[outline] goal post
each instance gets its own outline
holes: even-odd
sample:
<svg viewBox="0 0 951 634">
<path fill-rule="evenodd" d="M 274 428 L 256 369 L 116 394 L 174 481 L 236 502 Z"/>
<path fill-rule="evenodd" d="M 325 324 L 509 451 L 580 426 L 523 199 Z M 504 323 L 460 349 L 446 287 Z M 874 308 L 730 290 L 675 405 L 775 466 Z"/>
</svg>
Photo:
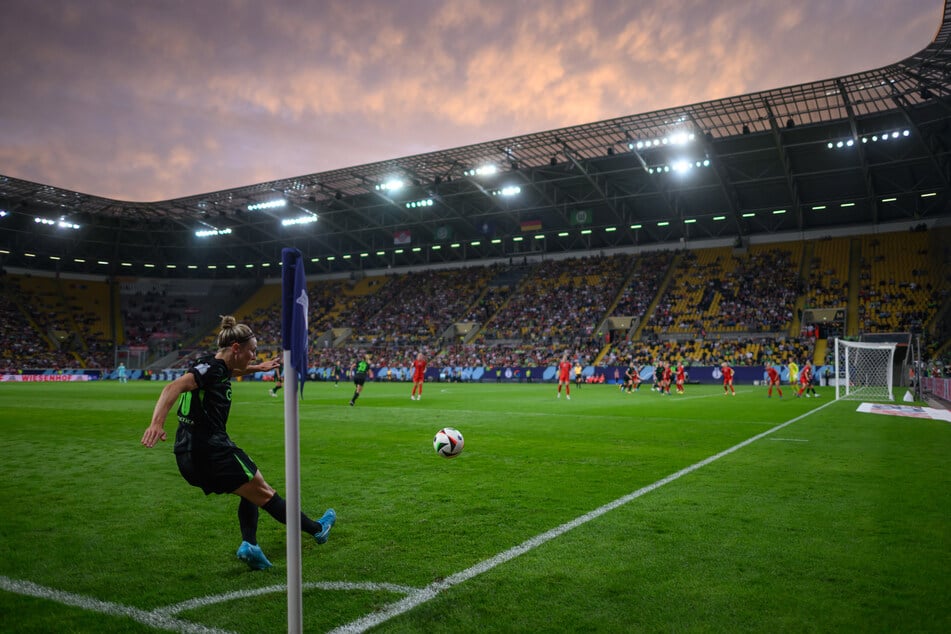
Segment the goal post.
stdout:
<svg viewBox="0 0 951 634">
<path fill-rule="evenodd" d="M 894 358 L 896 347 L 894 342 L 878 343 L 846 341 L 836 338 L 835 343 L 835 377 L 836 399 L 857 400 L 882 400 L 893 401 L 894 369 Z"/>
</svg>

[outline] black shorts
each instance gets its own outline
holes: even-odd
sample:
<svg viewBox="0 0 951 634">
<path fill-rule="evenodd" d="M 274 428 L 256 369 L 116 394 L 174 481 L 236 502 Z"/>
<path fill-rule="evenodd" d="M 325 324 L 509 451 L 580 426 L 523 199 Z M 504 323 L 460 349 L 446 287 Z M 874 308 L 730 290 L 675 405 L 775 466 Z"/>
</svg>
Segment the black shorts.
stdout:
<svg viewBox="0 0 951 634">
<path fill-rule="evenodd" d="M 353 381 L 355 383 L 353 384 L 361 386 L 365 384 L 366 378 L 366 373 L 358 373 L 354 375 Z"/>
<path fill-rule="evenodd" d="M 244 451 L 236 447 L 213 450 L 209 453 L 188 452 L 176 454 L 177 464 L 181 474 L 188 483 L 203 490 L 206 495 L 213 493 L 218 494 L 231 493 L 252 479 L 258 470 L 257 466 Z"/>
</svg>

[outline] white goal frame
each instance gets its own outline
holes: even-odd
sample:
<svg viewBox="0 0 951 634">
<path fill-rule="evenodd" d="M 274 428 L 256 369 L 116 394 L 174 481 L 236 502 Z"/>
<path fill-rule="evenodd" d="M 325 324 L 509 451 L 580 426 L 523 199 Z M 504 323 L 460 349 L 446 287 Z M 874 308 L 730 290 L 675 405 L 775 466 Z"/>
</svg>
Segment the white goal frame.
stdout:
<svg viewBox="0 0 951 634">
<path fill-rule="evenodd" d="M 846 341 L 836 338 L 834 347 L 835 351 L 835 377 L 836 399 L 872 401 L 879 400 L 894 401 L 893 387 L 894 383 L 894 358 L 896 347 L 894 342 L 878 343 Z"/>
</svg>

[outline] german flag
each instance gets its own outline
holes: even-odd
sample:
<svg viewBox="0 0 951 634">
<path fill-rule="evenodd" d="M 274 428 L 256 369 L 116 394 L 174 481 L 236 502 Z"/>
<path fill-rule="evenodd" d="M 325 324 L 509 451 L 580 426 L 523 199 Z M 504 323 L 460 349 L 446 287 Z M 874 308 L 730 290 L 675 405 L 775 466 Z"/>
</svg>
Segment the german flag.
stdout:
<svg viewBox="0 0 951 634">
<path fill-rule="evenodd" d="M 521 221 L 520 226 L 522 232 L 538 231 L 542 229 L 542 222 L 539 220 L 524 220 L 526 221 Z"/>
</svg>

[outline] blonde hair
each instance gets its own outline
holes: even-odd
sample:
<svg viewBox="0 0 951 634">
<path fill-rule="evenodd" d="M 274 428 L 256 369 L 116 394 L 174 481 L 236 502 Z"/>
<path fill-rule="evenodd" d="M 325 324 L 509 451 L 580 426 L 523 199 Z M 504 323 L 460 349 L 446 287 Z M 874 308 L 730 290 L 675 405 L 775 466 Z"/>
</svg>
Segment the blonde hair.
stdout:
<svg viewBox="0 0 951 634">
<path fill-rule="evenodd" d="M 219 317 L 221 318 L 220 330 L 217 336 L 217 345 L 219 349 L 226 348 L 235 343 L 244 344 L 251 340 L 255 336 L 250 327 L 244 324 L 238 324 L 234 316 L 228 315 Z"/>
</svg>

